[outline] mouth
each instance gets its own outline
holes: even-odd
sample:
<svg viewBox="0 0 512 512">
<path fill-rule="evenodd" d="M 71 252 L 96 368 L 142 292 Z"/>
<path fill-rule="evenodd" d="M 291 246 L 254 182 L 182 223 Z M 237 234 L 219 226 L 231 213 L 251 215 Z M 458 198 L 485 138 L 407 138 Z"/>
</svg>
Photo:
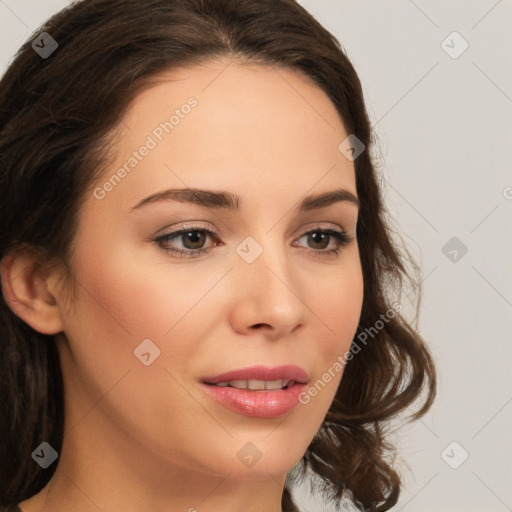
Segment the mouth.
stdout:
<svg viewBox="0 0 512 512">
<path fill-rule="evenodd" d="M 279 417 L 295 408 L 299 403 L 299 396 L 305 389 L 309 378 L 304 369 L 294 365 L 287 365 L 272 368 L 260 365 L 248 368 L 235 370 L 215 376 L 202 379 L 201 384 L 206 393 L 217 403 L 239 414 L 255 418 L 271 419 Z"/>
<path fill-rule="evenodd" d="M 229 387 L 239 389 L 257 391 L 287 389 L 296 384 L 296 381 L 287 379 L 280 379 L 269 381 L 253 379 L 247 380 L 234 380 L 215 383 L 205 382 L 204 383 L 211 386 L 224 387 Z"/>
<path fill-rule="evenodd" d="M 301 367 L 294 365 L 284 365 L 273 367 L 261 365 L 251 367 L 243 368 L 230 371 L 217 375 L 203 378 L 202 383 L 224 387 L 231 387 L 239 389 L 262 390 L 268 389 L 271 390 L 289 387 L 295 383 L 305 384 L 309 378 L 307 372 Z"/>
</svg>

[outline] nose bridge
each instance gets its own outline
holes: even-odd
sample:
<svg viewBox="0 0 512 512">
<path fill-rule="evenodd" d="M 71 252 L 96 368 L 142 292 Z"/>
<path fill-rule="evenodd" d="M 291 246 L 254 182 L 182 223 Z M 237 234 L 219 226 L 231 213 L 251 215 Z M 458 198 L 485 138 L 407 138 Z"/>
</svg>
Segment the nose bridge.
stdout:
<svg viewBox="0 0 512 512">
<path fill-rule="evenodd" d="M 305 322 L 307 309 L 300 296 L 300 288 L 297 275 L 292 268 L 287 248 L 282 239 L 276 233 L 271 234 L 260 233 L 254 237 L 250 236 L 243 240 L 236 249 L 239 257 L 235 278 L 238 282 L 233 318 L 238 330 L 246 330 L 258 325 L 265 324 L 275 335 L 283 336 Z"/>
</svg>

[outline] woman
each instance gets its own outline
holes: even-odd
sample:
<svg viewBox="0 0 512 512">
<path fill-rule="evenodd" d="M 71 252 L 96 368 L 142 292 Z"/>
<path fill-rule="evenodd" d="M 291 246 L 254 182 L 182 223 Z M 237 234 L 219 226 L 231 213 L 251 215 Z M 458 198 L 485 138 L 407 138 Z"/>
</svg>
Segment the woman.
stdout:
<svg viewBox="0 0 512 512">
<path fill-rule="evenodd" d="M 0 345 L 2 377 L 0 505 L 24 512 L 87 510 L 296 511 L 289 486 L 310 470 L 322 480 L 326 499 L 351 501 L 361 510 L 388 511 L 398 500 L 401 482 L 388 457 L 393 448 L 385 439 L 386 422 L 415 402 L 424 386 L 428 393 L 412 419 L 420 418 L 431 406 L 435 393 L 435 371 L 431 356 L 419 334 L 400 315 L 399 291 L 407 275 L 405 258 L 391 240 L 371 158 L 370 127 L 357 74 L 336 40 L 294 0 L 83 0 L 58 13 L 22 47 L 0 83 L 1 266 L 2 291 Z"/>
</svg>

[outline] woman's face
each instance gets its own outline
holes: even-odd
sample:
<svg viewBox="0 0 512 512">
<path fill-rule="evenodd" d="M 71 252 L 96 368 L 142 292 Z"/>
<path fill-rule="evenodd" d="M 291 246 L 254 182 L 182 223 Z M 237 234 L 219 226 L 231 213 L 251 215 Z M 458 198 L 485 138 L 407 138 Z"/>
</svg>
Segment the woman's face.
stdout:
<svg viewBox="0 0 512 512">
<path fill-rule="evenodd" d="M 131 460 L 148 469 L 155 463 L 172 471 L 190 471 L 246 479 L 285 474 L 303 455 L 330 407 L 342 375 L 335 364 L 349 348 L 359 320 L 363 295 L 363 281 L 356 235 L 358 206 L 345 198 L 356 195 L 354 163 L 337 149 L 347 136 L 334 105 L 322 91 L 294 71 L 239 63 L 214 62 L 162 74 L 161 82 L 137 96 L 120 124 L 123 130 L 115 145 L 116 158 L 84 203 L 74 245 L 73 272 L 78 284 L 74 304 L 59 300 L 65 336 L 58 335 L 66 388 L 66 439 L 97 437 L 86 446 L 112 446 L 102 457 L 124 457 L 128 445 Z M 287 389 L 236 391 L 230 386 L 261 387 L 261 380 L 278 381 L 288 373 L 236 375 L 229 387 L 208 385 L 204 381 L 223 373 L 255 366 L 276 367 L 291 365 L 301 368 L 307 383 Z M 305 405 L 297 400 L 298 391 L 306 392 L 331 368 L 331 377 Z M 340 190 L 349 192 L 332 201 L 302 203 L 309 197 Z M 353 242 L 346 243 L 321 230 L 344 232 Z M 171 189 L 209 191 L 193 197 L 187 192 L 162 193 Z M 162 238 L 184 228 L 186 233 Z"/>
</svg>

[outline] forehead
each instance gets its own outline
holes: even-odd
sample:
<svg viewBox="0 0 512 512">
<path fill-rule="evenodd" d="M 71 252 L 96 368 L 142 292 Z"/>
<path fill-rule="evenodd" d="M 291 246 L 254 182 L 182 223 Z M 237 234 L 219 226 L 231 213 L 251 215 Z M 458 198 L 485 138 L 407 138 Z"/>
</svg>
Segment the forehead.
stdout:
<svg viewBox="0 0 512 512">
<path fill-rule="evenodd" d="M 337 148 L 347 135 L 337 110 L 325 92 L 297 71 L 258 64 L 241 63 L 230 61 L 211 61 L 204 64 L 175 69 L 159 75 L 153 84 L 134 98 L 120 123 L 120 134 L 116 142 L 116 162 L 109 170 L 110 174 L 123 166 L 125 177 L 111 196 L 120 198 L 124 206 L 133 205 L 141 195 L 154 193 L 157 189 L 174 186 L 219 189 L 237 188 L 248 193 L 262 191 L 260 185 L 266 183 L 283 190 L 292 183 L 307 190 L 320 181 L 326 186 L 345 185 L 355 193 L 354 166 Z"/>
</svg>

